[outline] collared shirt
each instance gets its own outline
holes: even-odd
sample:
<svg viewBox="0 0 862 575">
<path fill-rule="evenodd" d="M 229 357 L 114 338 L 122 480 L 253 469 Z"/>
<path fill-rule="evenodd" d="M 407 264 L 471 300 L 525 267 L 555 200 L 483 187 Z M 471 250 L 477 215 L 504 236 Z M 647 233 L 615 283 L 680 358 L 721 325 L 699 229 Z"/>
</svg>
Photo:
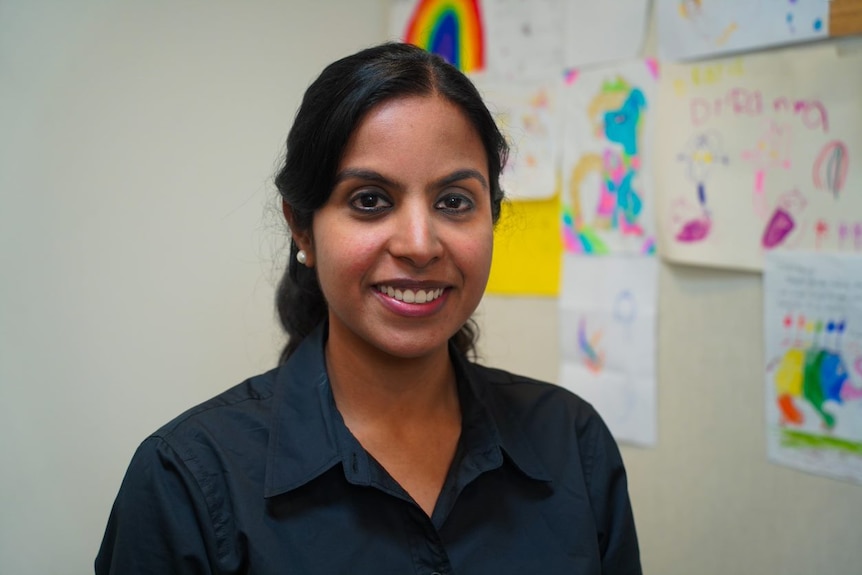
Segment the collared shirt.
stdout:
<svg viewBox="0 0 862 575">
<path fill-rule="evenodd" d="M 325 326 L 319 327 L 280 368 L 250 379 L 185 413 L 145 440 L 135 453 L 114 504 L 96 563 L 96 574 L 232 574 L 279 575 L 346 574 L 620 574 L 641 574 L 639 551 L 621 456 L 607 428 L 589 404 L 563 388 L 470 363 L 454 349 L 449 351 L 455 368 L 462 413 L 462 431 L 455 458 L 430 518 L 366 451 L 345 426 L 334 402 L 324 363 Z"/>
</svg>

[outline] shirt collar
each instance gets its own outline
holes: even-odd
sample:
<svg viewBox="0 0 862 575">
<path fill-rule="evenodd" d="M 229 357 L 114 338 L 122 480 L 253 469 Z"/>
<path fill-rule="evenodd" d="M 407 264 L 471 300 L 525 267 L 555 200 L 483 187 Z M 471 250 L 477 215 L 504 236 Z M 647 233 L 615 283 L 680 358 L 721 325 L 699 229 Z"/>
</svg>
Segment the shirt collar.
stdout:
<svg viewBox="0 0 862 575">
<path fill-rule="evenodd" d="M 340 463 L 345 462 L 345 474 L 353 483 L 368 484 L 368 459 L 345 426 L 335 406 L 325 365 L 324 350 L 328 326 L 325 321 L 309 334 L 276 374 L 273 420 L 269 442 L 264 497 L 272 497 L 299 487 Z M 450 354 L 456 371 L 463 418 L 461 449 L 472 458 L 478 473 L 498 467 L 502 464 L 503 452 L 522 473 L 535 480 L 550 481 L 550 477 L 514 417 L 495 398 L 489 383 L 462 354 L 450 346 Z"/>
<path fill-rule="evenodd" d="M 513 464 L 525 475 L 537 481 L 550 482 L 551 478 L 517 420 L 516 416 L 504 404 L 494 389 L 492 383 L 481 373 L 481 369 L 467 360 L 464 356 L 450 345 L 450 352 L 456 372 L 462 408 L 462 445 L 465 451 L 481 452 L 483 443 L 486 449 L 502 450 Z"/>
<path fill-rule="evenodd" d="M 278 370 L 275 381 L 273 419 L 269 441 L 264 496 L 270 497 L 289 491 L 300 486 L 334 466 L 341 460 L 331 420 L 334 408 L 326 398 L 332 396 L 325 366 L 324 347 L 326 336 L 326 326 L 325 321 L 308 335 L 290 357 Z"/>
</svg>

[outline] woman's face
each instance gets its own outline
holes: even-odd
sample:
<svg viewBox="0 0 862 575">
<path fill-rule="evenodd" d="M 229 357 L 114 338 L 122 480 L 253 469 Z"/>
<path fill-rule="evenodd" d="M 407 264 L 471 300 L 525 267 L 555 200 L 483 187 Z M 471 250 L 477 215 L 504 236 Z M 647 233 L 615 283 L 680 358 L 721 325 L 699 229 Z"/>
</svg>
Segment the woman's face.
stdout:
<svg viewBox="0 0 862 575">
<path fill-rule="evenodd" d="M 493 228 L 486 152 L 478 134 L 458 107 L 438 96 L 415 96 L 386 101 L 369 111 L 350 138 L 337 173 L 335 187 L 327 203 L 314 214 L 311 236 L 300 241 L 316 271 L 329 308 L 329 346 L 345 345 L 359 352 L 382 352 L 395 357 L 410 358 L 447 353 L 447 340 L 460 329 L 479 304 L 489 276 L 493 242 Z"/>
</svg>

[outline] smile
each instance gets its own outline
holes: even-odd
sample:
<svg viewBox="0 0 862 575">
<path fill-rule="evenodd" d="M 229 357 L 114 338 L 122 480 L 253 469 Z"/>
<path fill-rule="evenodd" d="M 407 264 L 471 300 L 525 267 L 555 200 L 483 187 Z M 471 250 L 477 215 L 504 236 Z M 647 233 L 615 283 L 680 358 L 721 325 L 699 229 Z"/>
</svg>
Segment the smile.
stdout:
<svg viewBox="0 0 862 575">
<path fill-rule="evenodd" d="M 440 288 L 427 290 L 420 289 L 416 290 L 408 289 L 397 289 L 390 286 L 378 285 L 375 286 L 378 291 L 394 299 L 407 303 L 414 303 L 419 304 L 428 303 L 437 299 L 442 295 L 444 289 Z"/>
</svg>

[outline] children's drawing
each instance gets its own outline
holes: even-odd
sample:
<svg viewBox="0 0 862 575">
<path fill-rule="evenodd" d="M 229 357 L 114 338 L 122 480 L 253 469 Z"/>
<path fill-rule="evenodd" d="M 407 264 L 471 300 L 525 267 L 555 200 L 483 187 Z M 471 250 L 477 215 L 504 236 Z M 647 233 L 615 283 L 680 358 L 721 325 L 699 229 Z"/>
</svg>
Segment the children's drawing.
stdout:
<svg viewBox="0 0 862 575">
<path fill-rule="evenodd" d="M 649 0 L 615 0 L 611 2 L 596 2 L 592 0 L 390 0 L 389 38 L 410 42 L 441 55 L 464 71 L 470 73 L 479 72 L 496 80 L 550 80 L 558 77 L 561 69 L 635 58 L 640 51 L 647 26 Z"/>
<path fill-rule="evenodd" d="M 685 165 L 688 180 L 696 186 L 697 209 L 692 210 L 689 203 L 684 201 L 677 203 L 674 216 L 674 223 L 680 226 L 675 236 L 679 242 L 699 242 L 706 238 L 710 231 L 711 225 L 711 214 L 707 201 L 706 185 L 710 175 L 716 165 L 726 165 L 729 160 L 723 152 L 723 147 L 720 136 L 713 131 L 696 134 L 688 141 L 684 152 L 678 155 L 677 159 Z"/>
<path fill-rule="evenodd" d="M 767 250 L 858 251 L 854 226 L 862 221 L 862 194 L 851 193 L 862 184 L 862 168 L 853 161 L 855 150 L 862 149 L 862 106 L 857 105 L 862 88 L 862 54 L 837 57 L 829 46 L 787 50 L 772 54 L 754 55 L 690 65 L 664 65 L 658 101 L 657 177 L 659 229 L 663 255 L 676 262 L 760 270 Z"/>
<path fill-rule="evenodd" d="M 782 252 L 769 252 L 764 270 L 764 304 L 768 441 L 770 459 L 799 469 L 862 482 L 862 324 L 862 309 L 858 306 L 862 293 L 862 256 Z"/>
<path fill-rule="evenodd" d="M 774 210 L 765 227 L 761 242 L 764 249 L 772 249 L 784 244 L 790 234 L 797 229 L 805 230 L 805 225 L 801 221 L 801 216 L 807 204 L 805 197 L 797 190 L 793 190 L 780 196 Z"/>
<path fill-rule="evenodd" d="M 392 21 L 396 37 L 406 42 L 414 44 L 441 56 L 464 72 L 475 72 L 485 68 L 485 37 L 483 19 L 479 0 L 418 0 L 407 2 L 396 2 L 392 9 Z"/>
<path fill-rule="evenodd" d="M 808 41 L 828 37 L 829 2 L 824 0 L 657 0 L 656 4 L 659 50 L 663 58 L 671 60 L 687 59 L 755 49 L 771 46 Z"/>
<path fill-rule="evenodd" d="M 568 251 L 596 255 L 614 252 L 633 253 L 653 253 L 654 247 L 652 212 L 649 208 L 652 194 L 651 173 L 645 148 L 650 105 L 649 100 L 657 73 L 655 62 L 638 62 L 616 69 L 568 72 L 564 95 L 568 105 L 564 151 L 565 200 L 563 214 L 563 237 Z"/>
<path fill-rule="evenodd" d="M 815 160 L 813 168 L 813 182 L 816 189 L 829 191 L 836 199 L 844 188 L 847 176 L 849 161 L 847 146 L 842 141 L 834 140 L 825 144 Z"/>
<path fill-rule="evenodd" d="M 789 170 L 791 166 L 792 134 L 792 127 L 787 124 L 780 124 L 773 120 L 768 120 L 765 130 L 758 138 L 753 148 L 741 151 L 742 160 L 751 164 L 754 171 L 754 177 L 752 205 L 754 211 L 760 218 L 765 219 L 768 214 L 768 205 L 765 191 L 766 177 L 769 171 L 780 169 Z"/>
<path fill-rule="evenodd" d="M 538 81 L 504 82 L 476 76 L 474 83 L 482 94 L 498 125 L 510 144 L 509 158 L 501 176 L 501 185 L 508 198 L 516 200 L 550 199 L 558 190 L 557 178 L 560 143 L 562 135 L 558 83 Z"/>
<path fill-rule="evenodd" d="M 575 254 L 564 254 L 560 297 L 560 349 L 561 361 L 560 384 L 590 401 L 602 416 L 617 439 L 643 445 L 653 445 L 656 439 L 655 363 L 656 335 L 655 324 L 658 262 L 655 257 L 638 255 L 630 256 L 610 255 L 599 258 Z"/>
<path fill-rule="evenodd" d="M 604 367 L 605 351 L 599 347 L 601 342 L 602 330 L 598 329 L 589 334 L 586 325 L 586 319 L 582 317 L 579 322 L 578 329 L 578 346 L 583 357 L 584 365 L 591 371 L 595 373 L 600 373 Z"/>
<path fill-rule="evenodd" d="M 687 22 L 705 44 L 719 48 L 727 44 L 739 26 L 733 13 L 724 12 L 713 5 L 710 11 L 710 1 L 698 0 L 677 0 L 679 14 L 683 21 Z"/>
<path fill-rule="evenodd" d="M 791 328 L 795 323 L 814 336 L 807 346 L 798 342 L 785 351 L 775 371 L 775 381 L 777 400 L 782 424 L 799 426 L 804 423 L 805 417 L 796 402 L 804 401 L 817 412 L 822 428 L 829 430 L 835 427 L 836 422 L 835 415 L 825 407 L 829 401 L 839 405 L 846 401 L 862 399 L 862 388 L 855 388 L 850 380 L 848 368 L 841 351 L 841 339 L 845 326 L 843 321 L 814 321 L 801 316 L 796 323 L 792 315 L 787 315 L 784 320 L 784 329 Z"/>
</svg>

